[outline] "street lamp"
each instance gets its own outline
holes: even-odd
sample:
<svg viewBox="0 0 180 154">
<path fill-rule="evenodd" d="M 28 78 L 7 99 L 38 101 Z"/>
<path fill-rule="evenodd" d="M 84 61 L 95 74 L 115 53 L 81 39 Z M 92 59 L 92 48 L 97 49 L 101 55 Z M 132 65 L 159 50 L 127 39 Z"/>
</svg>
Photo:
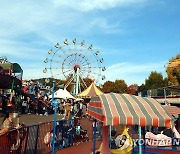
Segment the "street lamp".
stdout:
<svg viewBox="0 0 180 154">
<path fill-rule="evenodd" d="M 54 98 L 54 94 L 56 83 L 57 82 L 53 81 L 52 90 L 52 100 L 50 101 L 52 101 L 51 105 L 53 106 L 54 110 L 54 114 L 53 129 L 53 136 L 51 137 L 53 137 L 51 142 L 52 148 L 51 150 L 53 154 L 55 153 L 55 141 L 56 129 L 57 115 L 57 105 L 58 105 Z M 49 79 L 45 79 L 45 82 L 48 83 L 51 81 Z M 44 73 L 46 73 L 45 71 Z"/>
</svg>

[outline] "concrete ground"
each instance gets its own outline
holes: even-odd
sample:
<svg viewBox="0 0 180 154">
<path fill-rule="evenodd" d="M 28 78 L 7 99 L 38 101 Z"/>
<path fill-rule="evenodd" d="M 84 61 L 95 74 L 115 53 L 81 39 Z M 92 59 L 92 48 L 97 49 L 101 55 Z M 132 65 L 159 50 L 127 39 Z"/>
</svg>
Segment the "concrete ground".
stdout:
<svg viewBox="0 0 180 154">
<path fill-rule="evenodd" d="M 53 121 L 54 117 L 54 114 L 50 114 L 47 116 L 43 115 L 29 114 L 31 115 L 26 114 L 23 114 L 19 115 L 19 122 L 22 123 L 23 123 L 28 126 L 35 125 L 39 123 L 41 123 Z M 2 124 L 3 116 L 2 114 L 0 117 L 0 125 Z M 57 116 L 57 120 L 61 120 L 62 118 L 62 116 L 58 115 Z M 16 123 L 16 118 L 15 121 Z"/>
<path fill-rule="evenodd" d="M 93 151 L 93 142 L 91 141 L 89 142 L 81 143 L 81 144 L 68 147 L 69 148 L 66 148 L 56 151 L 56 154 L 91 154 Z M 96 141 L 96 148 L 97 150 L 100 146 L 102 142 L 101 139 L 100 141 Z"/>
</svg>

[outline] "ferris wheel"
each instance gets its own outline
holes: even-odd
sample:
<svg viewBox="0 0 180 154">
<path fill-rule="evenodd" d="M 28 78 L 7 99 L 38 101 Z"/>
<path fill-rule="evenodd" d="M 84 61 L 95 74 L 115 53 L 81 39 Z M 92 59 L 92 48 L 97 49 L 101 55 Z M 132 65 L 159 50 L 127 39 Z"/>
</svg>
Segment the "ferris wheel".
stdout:
<svg viewBox="0 0 180 154">
<path fill-rule="evenodd" d="M 96 84 L 100 83 L 101 80 L 105 80 L 105 76 L 101 73 L 107 69 L 102 65 L 104 61 L 103 58 L 99 57 L 100 52 L 97 50 L 93 49 L 93 45 L 92 44 L 88 45 L 86 45 L 85 41 L 78 42 L 76 39 L 69 41 L 66 38 L 62 44 L 58 43 L 54 46 L 54 49 L 50 49 L 48 52 L 48 56 L 49 57 L 45 58 L 44 62 L 47 66 L 44 68 L 43 72 L 46 73 L 50 73 L 51 77 L 54 78 L 60 79 L 64 78 L 68 81 L 65 87 L 70 86 L 68 85 L 73 84 L 73 94 L 76 95 L 82 90 L 80 89 L 81 85 L 83 85 L 87 87 L 84 81 L 85 77 L 86 78 L 94 79 Z"/>
</svg>

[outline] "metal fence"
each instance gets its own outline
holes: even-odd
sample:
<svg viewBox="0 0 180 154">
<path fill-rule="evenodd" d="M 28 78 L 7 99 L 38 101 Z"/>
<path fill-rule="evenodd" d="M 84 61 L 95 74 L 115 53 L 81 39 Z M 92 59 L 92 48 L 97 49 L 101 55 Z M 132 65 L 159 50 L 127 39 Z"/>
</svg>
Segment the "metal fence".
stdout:
<svg viewBox="0 0 180 154">
<path fill-rule="evenodd" d="M 26 152 L 27 141 L 28 135 L 28 127 L 26 127 L 22 126 L 21 128 L 12 130 L 7 133 L 0 136 L 0 152 L 6 154 L 25 154 Z"/>
<path fill-rule="evenodd" d="M 5 134 L 0 136 L 0 149 L 1 153 L 10 154 L 46 154 L 51 153 L 53 124 L 53 122 L 47 122 L 45 123 L 40 123 L 37 125 L 28 126 L 28 127 L 24 126 L 19 129 L 15 129 Z M 88 141 L 89 139 L 92 140 L 93 134 L 92 122 L 87 119 L 71 119 L 69 120 L 63 120 L 57 121 L 56 126 L 55 145 L 55 149 L 56 151 L 63 148 L 82 142 Z M 79 128 L 79 126 L 81 127 L 80 132 L 80 134 L 77 134 L 77 128 Z"/>
</svg>

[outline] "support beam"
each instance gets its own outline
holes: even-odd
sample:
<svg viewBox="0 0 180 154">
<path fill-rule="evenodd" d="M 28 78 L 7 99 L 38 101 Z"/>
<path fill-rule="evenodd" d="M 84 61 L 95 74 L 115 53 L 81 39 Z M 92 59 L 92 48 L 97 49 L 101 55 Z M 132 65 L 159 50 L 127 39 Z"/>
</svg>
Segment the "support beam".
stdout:
<svg viewBox="0 0 180 154">
<path fill-rule="evenodd" d="M 139 138 L 139 144 L 140 142 L 139 147 L 139 154 L 142 154 L 142 150 L 141 139 L 142 138 L 141 133 L 141 126 L 138 126 L 138 130 Z"/>
<path fill-rule="evenodd" d="M 102 144 L 103 142 L 101 154 L 110 154 L 109 143 L 109 126 L 103 126 L 102 130 L 103 128 L 103 132 L 102 137 L 103 141 Z"/>
<path fill-rule="evenodd" d="M 95 118 L 94 123 L 94 128 L 93 126 L 94 130 L 92 131 L 94 131 L 93 144 L 93 154 L 97 153 L 96 152 L 96 127 L 97 123 Z"/>
<path fill-rule="evenodd" d="M 75 91 L 75 95 L 79 94 L 78 93 L 79 83 L 79 68 L 77 68 L 76 75 L 76 82 L 75 85 L 76 83 L 75 89 L 76 87 Z"/>
</svg>

